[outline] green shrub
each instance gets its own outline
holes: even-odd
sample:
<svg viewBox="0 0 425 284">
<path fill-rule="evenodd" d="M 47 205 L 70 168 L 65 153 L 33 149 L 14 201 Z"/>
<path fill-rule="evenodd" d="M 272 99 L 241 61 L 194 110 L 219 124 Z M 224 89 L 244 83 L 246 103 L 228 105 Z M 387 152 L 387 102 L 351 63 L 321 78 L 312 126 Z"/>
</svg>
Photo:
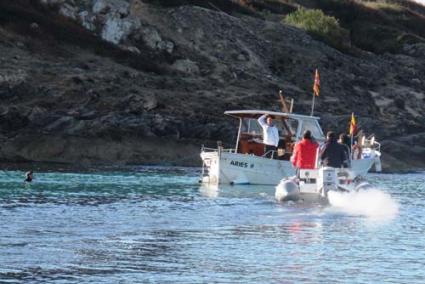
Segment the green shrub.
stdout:
<svg viewBox="0 0 425 284">
<path fill-rule="evenodd" d="M 288 24 L 303 29 L 310 34 L 323 40 L 329 44 L 339 49 L 343 49 L 349 47 L 350 45 L 349 35 L 348 31 L 340 27 L 338 20 L 334 17 L 325 15 L 321 10 L 315 9 L 308 9 L 300 8 L 294 12 L 287 15 L 284 20 Z"/>
</svg>

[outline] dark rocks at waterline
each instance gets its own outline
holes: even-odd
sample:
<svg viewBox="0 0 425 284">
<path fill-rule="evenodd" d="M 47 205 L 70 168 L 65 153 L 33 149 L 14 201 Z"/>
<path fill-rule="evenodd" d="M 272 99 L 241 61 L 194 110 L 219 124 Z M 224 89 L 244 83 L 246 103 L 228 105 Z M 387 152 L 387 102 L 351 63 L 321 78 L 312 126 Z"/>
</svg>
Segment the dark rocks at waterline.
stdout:
<svg viewBox="0 0 425 284">
<path fill-rule="evenodd" d="M 285 96 L 295 99 L 294 111 L 306 114 L 310 111 L 313 70 L 318 67 L 321 74 L 321 93 L 316 102 L 316 115 L 321 116 L 323 129 L 346 133 L 352 111 L 358 116 L 359 127 L 368 133 L 374 133 L 383 146 L 383 162 L 386 169 L 404 169 L 425 167 L 425 159 L 419 158 L 425 142 L 420 135 L 425 132 L 425 79 L 425 68 L 422 44 L 405 44 L 400 54 L 387 53 L 379 55 L 359 50 L 352 53 L 344 53 L 314 39 L 301 30 L 286 25 L 280 22 L 251 15 L 226 12 L 189 5 L 165 7 L 138 1 L 116 1 L 84 0 L 77 5 L 72 1 L 57 1 L 57 9 L 43 9 L 21 0 L 14 4 L 23 6 L 34 19 L 27 24 L 22 10 L 16 9 L 16 26 L 12 26 L 6 16 L 0 18 L 0 121 L 1 161 L 25 161 L 79 163 L 151 163 L 176 160 L 180 157 L 198 152 L 201 144 L 215 145 L 218 139 L 233 148 L 236 135 L 237 121 L 222 114 L 227 109 L 256 109 L 279 110 L 278 92 L 281 88 Z M 33 29 L 17 28 L 21 24 L 27 28 L 33 22 L 37 22 L 37 34 Z M 69 37 L 63 37 L 57 31 L 72 31 Z M 200 160 L 193 154 L 192 165 L 200 165 Z"/>
</svg>

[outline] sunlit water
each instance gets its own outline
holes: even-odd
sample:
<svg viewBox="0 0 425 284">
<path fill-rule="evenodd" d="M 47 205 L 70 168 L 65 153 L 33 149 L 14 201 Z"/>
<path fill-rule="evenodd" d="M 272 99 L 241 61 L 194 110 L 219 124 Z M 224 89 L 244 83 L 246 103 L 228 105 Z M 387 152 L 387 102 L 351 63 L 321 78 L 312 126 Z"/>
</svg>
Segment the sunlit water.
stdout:
<svg viewBox="0 0 425 284">
<path fill-rule="evenodd" d="M 128 171 L 81 173 L 36 172 L 34 183 L 23 184 L 23 172 L 11 171 L 0 171 L 0 283 L 425 283 L 425 174 L 385 175 L 371 175 L 367 178 L 376 186 L 371 192 L 358 193 L 347 200 L 346 196 L 334 196 L 334 206 L 324 207 L 316 204 L 277 203 L 274 198 L 274 186 L 260 186 L 208 187 L 198 185 L 198 169 L 166 168 L 136 168 Z"/>
</svg>

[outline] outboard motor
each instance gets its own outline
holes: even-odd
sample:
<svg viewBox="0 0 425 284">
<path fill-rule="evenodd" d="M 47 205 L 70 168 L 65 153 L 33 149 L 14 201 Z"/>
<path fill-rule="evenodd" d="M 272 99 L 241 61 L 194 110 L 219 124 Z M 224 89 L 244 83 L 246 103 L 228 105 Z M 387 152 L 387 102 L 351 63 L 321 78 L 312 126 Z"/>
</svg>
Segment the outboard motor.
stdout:
<svg viewBox="0 0 425 284">
<path fill-rule="evenodd" d="M 327 197 L 327 195 L 328 191 L 333 190 L 337 190 L 338 184 L 337 173 L 336 168 L 328 167 L 324 167 L 319 170 L 318 187 L 322 196 L 323 197 Z"/>
</svg>

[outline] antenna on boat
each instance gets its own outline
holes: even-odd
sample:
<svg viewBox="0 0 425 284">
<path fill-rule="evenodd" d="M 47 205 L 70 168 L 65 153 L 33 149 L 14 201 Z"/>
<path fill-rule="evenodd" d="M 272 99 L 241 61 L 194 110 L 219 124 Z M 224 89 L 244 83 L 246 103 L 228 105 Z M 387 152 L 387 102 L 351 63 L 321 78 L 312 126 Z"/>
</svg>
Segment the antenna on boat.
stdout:
<svg viewBox="0 0 425 284">
<path fill-rule="evenodd" d="M 279 94 L 280 100 L 282 107 L 281 106 L 282 111 L 288 113 L 292 113 L 293 105 L 293 99 L 291 99 L 291 102 L 289 110 L 288 107 L 286 103 L 285 99 L 282 93 L 282 90 L 279 90 Z"/>
</svg>

